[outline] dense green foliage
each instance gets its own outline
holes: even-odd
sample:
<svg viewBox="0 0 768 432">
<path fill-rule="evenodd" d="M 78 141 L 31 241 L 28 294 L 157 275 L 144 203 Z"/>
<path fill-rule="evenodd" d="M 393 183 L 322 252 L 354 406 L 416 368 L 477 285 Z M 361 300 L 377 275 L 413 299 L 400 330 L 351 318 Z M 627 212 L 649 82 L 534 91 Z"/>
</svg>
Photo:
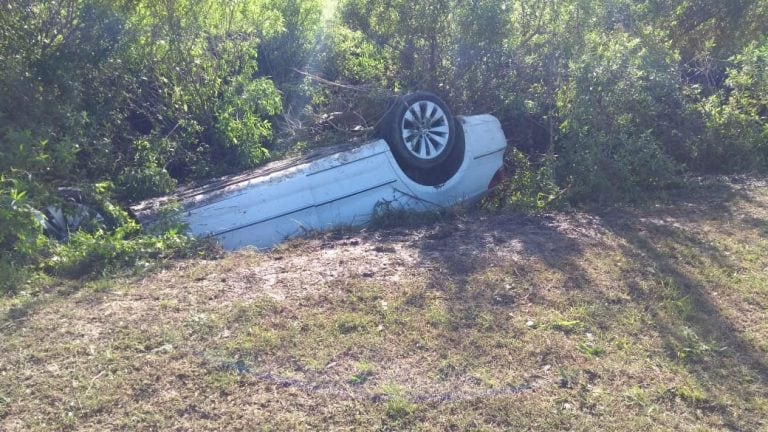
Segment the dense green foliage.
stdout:
<svg viewBox="0 0 768 432">
<path fill-rule="evenodd" d="M 88 188 L 97 201 L 115 206 L 171 191 L 179 182 L 208 178 L 256 166 L 270 159 L 272 149 L 287 150 L 274 131 L 287 126 L 313 124 L 315 113 L 350 109 L 369 117 L 372 90 L 381 94 L 426 90 L 439 94 L 458 113 L 491 112 L 499 118 L 513 147 L 507 162 L 519 172 L 491 201 L 496 205 L 533 210 L 563 199 L 573 203 L 601 203 L 631 199 L 646 191 L 667 187 L 691 172 L 762 172 L 768 170 L 768 0 L 569 1 L 493 0 L 409 2 L 404 0 L 227 0 L 1 0 L 0 25 L 0 275 L 6 287 L 17 286 L 27 268 L 53 268 L 51 262 L 87 274 L 80 263 L 117 262 L 139 250 L 152 249 L 128 218 L 118 218 L 117 231 L 76 235 L 67 247 L 44 238 L 37 209 L 57 200 L 56 188 L 73 185 Z M 345 86 L 324 86 L 298 72 L 307 71 Z M 305 133 L 297 143 L 303 150 L 310 141 Z M 175 242 L 157 241 L 156 251 Z"/>
<path fill-rule="evenodd" d="M 82 265 L 98 272 L 101 262 L 122 261 L 146 249 L 166 249 L 175 242 L 144 239 L 126 215 L 114 233 L 77 234 L 66 247 L 49 242 L 41 234 L 40 214 L 34 211 L 60 199 L 55 190 L 62 186 L 107 185 L 95 193 L 97 200 L 114 200 L 122 204 L 171 191 L 180 180 L 203 179 L 256 166 L 268 160 L 273 134 L 273 120 L 282 110 L 282 96 L 274 80 L 259 71 L 260 65 L 269 65 L 269 73 L 289 82 L 288 68 L 305 59 L 314 41 L 321 10 L 319 2 L 292 0 L 276 2 L 267 0 L 205 1 L 8 0 L 0 2 L 0 175 L 2 265 L 0 279 L 17 268 L 33 265 L 70 269 L 63 273 L 88 273 Z"/>
<path fill-rule="evenodd" d="M 560 2 L 534 2 L 523 0 L 436 1 L 415 5 L 405 1 L 346 0 L 341 6 L 341 31 L 352 35 L 342 47 L 352 60 L 336 61 L 325 72 L 336 80 L 378 82 L 397 90 L 429 89 L 445 97 L 457 112 L 492 112 L 501 119 L 510 142 L 527 154 L 536 167 L 544 163 L 541 188 L 547 189 L 552 177 L 571 202 L 606 202 L 631 199 L 643 192 L 673 184 L 686 172 L 764 171 L 768 169 L 765 101 L 768 1 L 744 0 L 730 2 L 677 0 L 669 2 L 613 0 L 606 2 L 579 0 Z M 515 165 L 516 153 L 510 153 L 510 165 Z M 348 48 L 351 40 L 357 50 Z"/>
</svg>

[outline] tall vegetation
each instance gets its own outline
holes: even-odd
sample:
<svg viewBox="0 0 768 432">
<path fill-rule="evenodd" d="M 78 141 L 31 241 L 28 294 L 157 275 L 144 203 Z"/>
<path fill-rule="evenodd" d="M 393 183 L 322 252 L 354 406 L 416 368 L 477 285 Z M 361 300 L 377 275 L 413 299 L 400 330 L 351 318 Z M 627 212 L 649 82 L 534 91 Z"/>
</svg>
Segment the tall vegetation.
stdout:
<svg viewBox="0 0 768 432">
<path fill-rule="evenodd" d="M 329 67 L 325 72 L 333 78 L 353 82 L 363 77 L 402 91 L 419 88 L 436 91 L 461 112 L 492 112 L 500 118 L 512 143 L 533 161 L 548 164 L 544 171 L 575 202 L 604 202 L 634 198 L 640 192 L 670 185 L 684 172 L 766 171 L 766 100 L 761 95 L 766 84 L 764 57 L 767 44 L 768 3 L 764 0 L 741 0 L 730 2 L 677 0 L 669 2 L 614 0 L 609 1 L 445 0 L 414 5 L 405 1 L 346 0 L 341 6 L 339 32 L 353 32 L 358 50 L 347 49 L 347 60 L 335 63 L 359 68 Z M 374 59 L 365 63 L 359 59 L 362 53 Z M 358 70 L 363 64 L 371 64 L 370 70 Z M 510 165 L 515 165 L 514 155 L 510 153 Z"/>
<path fill-rule="evenodd" d="M 430 90 L 445 98 L 457 113 L 491 112 L 499 118 L 514 149 L 509 154 L 509 165 L 520 168 L 520 178 L 499 189 L 504 195 L 492 202 L 529 208 L 551 204 L 555 197 L 577 203 L 600 203 L 630 199 L 645 191 L 666 187 L 689 172 L 764 172 L 768 166 L 768 0 L 671 0 L 562 0 L 438 0 L 425 2 L 362 0 L 0 0 L 0 249 L 0 274 L 53 262 L 62 249 L 42 237 L 38 209 L 57 200 L 57 187 L 78 185 L 88 190 L 97 202 L 117 208 L 126 203 L 171 191 L 178 183 L 208 178 L 256 166 L 270 159 L 281 115 L 299 116 L 301 125 L 313 121 L 308 113 L 338 108 L 334 88 L 372 89 L 400 92 Z M 135 228 L 76 242 L 94 248 L 98 242 L 126 242 L 141 236 Z M 349 85 L 317 90 L 298 69 Z M 129 217 L 116 213 L 113 227 L 130 225 Z"/>
<path fill-rule="evenodd" d="M 2 265 L 4 269 L 23 267 L 31 263 L 51 263 L 61 249 L 42 238 L 39 210 L 60 199 L 55 191 L 61 186 L 80 186 L 93 192 L 97 201 L 106 199 L 124 203 L 169 192 L 181 181 L 207 178 L 259 165 L 268 159 L 273 136 L 272 119 L 282 111 L 282 97 L 275 80 L 258 69 L 269 65 L 269 73 L 286 81 L 292 62 L 301 63 L 315 39 L 320 9 L 318 1 L 222 0 L 167 0 L 145 1 L 123 0 L 3 0 L 0 4 L 0 184 L 0 242 L 3 252 Z M 133 227 L 116 237 L 102 236 L 101 241 L 125 242 L 139 235 Z M 128 217 L 117 218 L 121 225 L 130 224 Z"/>
</svg>

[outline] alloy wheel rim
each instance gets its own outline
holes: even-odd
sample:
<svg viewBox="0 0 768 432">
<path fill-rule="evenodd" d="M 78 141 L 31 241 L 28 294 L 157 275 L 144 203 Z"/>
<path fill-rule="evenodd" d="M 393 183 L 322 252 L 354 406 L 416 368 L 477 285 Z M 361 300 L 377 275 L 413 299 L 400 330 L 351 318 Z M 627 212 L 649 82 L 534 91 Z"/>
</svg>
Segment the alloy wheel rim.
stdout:
<svg viewBox="0 0 768 432">
<path fill-rule="evenodd" d="M 438 105 L 430 101 L 421 100 L 411 104 L 403 117 L 401 125 L 401 134 L 406 147 L 411 154 L 420 159 L 429 160 L 439 157 L 446 149 L 450 133 L 447 115 Z"/>
</svg>

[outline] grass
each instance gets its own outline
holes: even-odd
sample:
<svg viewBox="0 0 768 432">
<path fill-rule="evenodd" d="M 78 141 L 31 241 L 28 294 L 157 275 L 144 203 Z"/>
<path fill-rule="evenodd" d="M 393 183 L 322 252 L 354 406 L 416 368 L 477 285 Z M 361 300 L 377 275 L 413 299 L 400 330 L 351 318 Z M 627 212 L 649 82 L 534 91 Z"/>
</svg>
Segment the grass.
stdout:
<svg viewBox="0 0 768 432">
<path fill-rule="evenodd" d="M 82 282 L 44 281 L 47 288 L 0 299 L 0 430 L 330 430 L 765 430 L 768 426 L 768 236 L 768 188 L 719 184 L 664 199 L 647 206 L 591 213 L 551 214 L 532 217 L 470 213 L 403 227 L 313 237 L 264 254 L 244 250 L 214 261 L 177 259 L 160 270 Z"/>
</svg>

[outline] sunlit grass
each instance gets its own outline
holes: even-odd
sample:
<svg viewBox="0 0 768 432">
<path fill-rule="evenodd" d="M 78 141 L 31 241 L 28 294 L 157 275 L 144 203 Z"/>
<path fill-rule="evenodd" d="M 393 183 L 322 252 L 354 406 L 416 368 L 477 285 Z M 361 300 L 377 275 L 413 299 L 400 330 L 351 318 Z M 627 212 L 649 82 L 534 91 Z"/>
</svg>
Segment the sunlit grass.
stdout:
<svg viewBox="0 0 768 432">
<path fill-rule="evenodd" d="M 768 245 L 761 225 L 704 208 L 699 218 L 673 206 L 651 210 L 635 208 L 598 216 L 588 225 L 579 214 L 522 219 L 515 216 L 470 214 L 392 230 L 353 233 L 355 243 L 320 236 L 265 254 L 238 252 L 216 261 L 180 260 L 153 274 L 108 278 L 0 301 L 0 430 L 239 429 L 258 424 L 281 430 L 322 429 L 521 430 L 760 430 L 768 416 L 764 370 L 768 355 L 768 298 L 762 282 L 768 261 Z M 718 198 L 730 209 L 765 221 L 768 195 L 763 188 L 749 191 L 749 200 Z M 647 222 L 661 214 L 677 219 L 677 228 Z"/>
</svg>

